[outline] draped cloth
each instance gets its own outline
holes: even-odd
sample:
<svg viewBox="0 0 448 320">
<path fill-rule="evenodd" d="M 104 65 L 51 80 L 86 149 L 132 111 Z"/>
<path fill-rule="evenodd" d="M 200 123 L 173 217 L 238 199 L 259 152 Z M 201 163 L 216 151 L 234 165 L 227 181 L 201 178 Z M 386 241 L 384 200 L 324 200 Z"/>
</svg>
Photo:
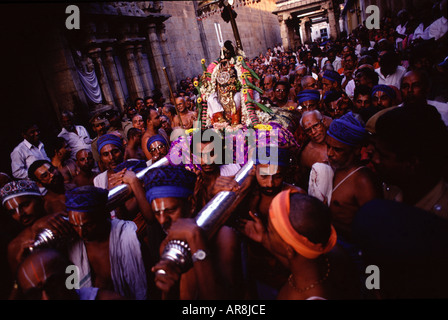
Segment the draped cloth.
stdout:
<svg viewBox="0 0 448 320">
<path fill-rule="evenodd" d="M 111 222 L 111 228 L 109 242 L 109 251 L 110 257 L 111 275 L 114 287 L 114 291 L 129 299 L 136 300 L 145 300 L 147 296 L 147 282 L 144 263 L 143 262 L 140 244 L 136 235 L 137 226 L 131 221 L 127 221 L 114 218 Z M 74 264 L 79 268 L 79 273 L 80 287 L 92 287 L 91 271 L 86 249 L 83 241 L 79 240 L 69 248 L 69 257 Z"/>
<path fill-rule="evenodd" d="M 313 164 L 311 170 L 309 179 L 308 194 L 317 198 L 329 206 L 331 200 L 333 185 L 333 181 L 334 173 L 332 168 L 327 164 L 318 162 Z"/>
<path fill-rule="evenodd" d="M 94 71 L 89 72 L 77 70 L 77 72 L 81 81 L 82 86 L 85 93 L 89 100 L 97 104 L 102 102 L 102 96 L 101 89 L 99 85 L 98 80 Z"/>
</svg>

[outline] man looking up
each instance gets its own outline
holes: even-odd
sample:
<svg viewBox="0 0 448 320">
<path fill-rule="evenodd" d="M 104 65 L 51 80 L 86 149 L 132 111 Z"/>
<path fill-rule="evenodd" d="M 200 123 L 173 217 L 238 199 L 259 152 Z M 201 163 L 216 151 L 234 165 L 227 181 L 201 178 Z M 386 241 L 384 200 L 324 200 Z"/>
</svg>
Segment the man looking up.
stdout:
<svg viewBox="0 0 448 320">
<path fill-rule="evenodd" d="M 64 179 L 60 171 L 52 165 L 52 163 L 46 160 L 37 160 L 28 168 L 28 175 L 30 179 L 38 183 L 38 185 L 43 187 L 47 190 L 44 196 L 45 206 L 45 210 L 50 214 L 65 211 L 65 190 Z"/>
</svg>

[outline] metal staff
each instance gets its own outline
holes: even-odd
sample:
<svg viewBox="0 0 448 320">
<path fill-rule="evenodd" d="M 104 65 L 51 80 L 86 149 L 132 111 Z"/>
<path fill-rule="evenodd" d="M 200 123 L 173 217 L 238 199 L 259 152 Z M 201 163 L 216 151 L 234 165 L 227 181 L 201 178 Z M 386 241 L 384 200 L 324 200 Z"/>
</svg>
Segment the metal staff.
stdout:
<svg viewBox="0 0 448 320">
<path fill-rule="evenodd" d="M 108 197 L 107 205 L 106 207 L 108 211 L 115 209 L 119 205 L 126 201 L 130 194 L 130 186 L 127 184 L 121 184 L 109 190 Z M 136 177 L 140 180 L 142 180 L 145 174 L 151 169 L 169 164 L 168 158 L 164 157 L 148 167 L 136 173 Z"/>
<path fill-rule="evenodd" d="M 181 127 L 183 128 L 183 124 L 182 121 L 181 116 L 176 105 L 175 99 L 174 96 L 169 79 L 167 74 L 166 67 L 164 67 L 162 68 L 167 82 L 170 93 L 171 99 L 174 105 L 176 111 L 179 118 L 179 122 Z"/>
<path fill-rule="evenodd" d="M 121 184 L 109 190 L 107 203 L 106 206 L 107 210 L 110 211 L 114 209 L 128 199 L 131 193 L 129 184 Z M 52 247 L 56 245 L 62 239 L 58 239 L 50 229 L 45 228 L 39 231 L 33 244 L 27 249 L 31 252 L 35 249 L 42 247 Z M 137 173 L 135 174 L 139 180 L 142 180 L 145 174 L 151 169 L 169 164 L 168 158 L 164 157 L 153 164 Z M 68 220 L 68 217 L 63 219 Z"/>
<path fill-rule="evenodd" d="M 207 238 L 211 238 L 216 231 L 222 226 L 229 217 L 235 207 L 239 202 L 237 193 L 230 191 L 221 191 L 213 197 L 199 213 L 195 219 L 196 224 L 203 230 Z M 178 265 L 181 271 L 184 272 L 191 268 L 192 264 L 190 249 L 186 242 L 178 240 L 172 240 L 167 243 L 161 256 L 161 260 L 169 260 Z M 235 181 L 240 185 L 249 177 L 249 174 L 254 165 L 253 159 L 249 159 L 247 163 L 242 167 L 235 177 Z M 161 274 L 163 274 L 163 270 L 158 270 Z"/>
</svg>

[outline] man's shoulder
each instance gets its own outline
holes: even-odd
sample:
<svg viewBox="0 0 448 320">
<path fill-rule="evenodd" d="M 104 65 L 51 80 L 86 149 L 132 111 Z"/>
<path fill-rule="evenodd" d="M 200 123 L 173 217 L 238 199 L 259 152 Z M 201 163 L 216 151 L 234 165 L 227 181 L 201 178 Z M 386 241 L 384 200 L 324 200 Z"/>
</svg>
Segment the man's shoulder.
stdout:
<svg viewBox="0 0 448 320">
<path fill-rule="evenodd" d="M 306 194 L 307 194 L 307 192 L 301 188 L 297 186 L 288 183 L 284 183 L 283 186 L 282 191 L 289 190 L 295 191 L 299 193 Z"/>
<path fill-rule="evenodd" d="M 25 143 L 25 140 L 23 140 L 18 144 L 16 145 L 11 153 L 21 153 L 21 150 L 22 152 L 24 148 L 27 148 L 28 149 Z"/>
<path fill-rule="evenodd" d="M 64 128 L 62 128 L 58 135 L 58 137 L 62 137 L 68 133 L 68 131 Z"/>
</svg>

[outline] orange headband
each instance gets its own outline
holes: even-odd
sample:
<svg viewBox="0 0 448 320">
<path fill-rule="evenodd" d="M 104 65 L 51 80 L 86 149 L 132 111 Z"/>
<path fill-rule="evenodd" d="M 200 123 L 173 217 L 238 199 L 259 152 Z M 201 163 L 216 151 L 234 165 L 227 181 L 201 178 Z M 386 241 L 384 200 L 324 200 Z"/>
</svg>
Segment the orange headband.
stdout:
<svg viewBox="0 0 448 320">
<path fill-rule="evenodd" d="M 306 238 L 295 231 L 291 224 L 289 219 L 290 209 L 290 193 L 297 193 L 297 191 L 289 189 L 281 192 L 272 200 L 269 211 L 270 219 L 274 228 L 282 239 L 296 251 L 303 256 L 309 259 L 314 259 L 323 254 L 332 250 L 336 243 L 337 237 L 336 232 L 333 226 L 331 226 L 331 234 L 326 246 L 324 247 L 320 244 L 313 243 Z"/>
</svg>

